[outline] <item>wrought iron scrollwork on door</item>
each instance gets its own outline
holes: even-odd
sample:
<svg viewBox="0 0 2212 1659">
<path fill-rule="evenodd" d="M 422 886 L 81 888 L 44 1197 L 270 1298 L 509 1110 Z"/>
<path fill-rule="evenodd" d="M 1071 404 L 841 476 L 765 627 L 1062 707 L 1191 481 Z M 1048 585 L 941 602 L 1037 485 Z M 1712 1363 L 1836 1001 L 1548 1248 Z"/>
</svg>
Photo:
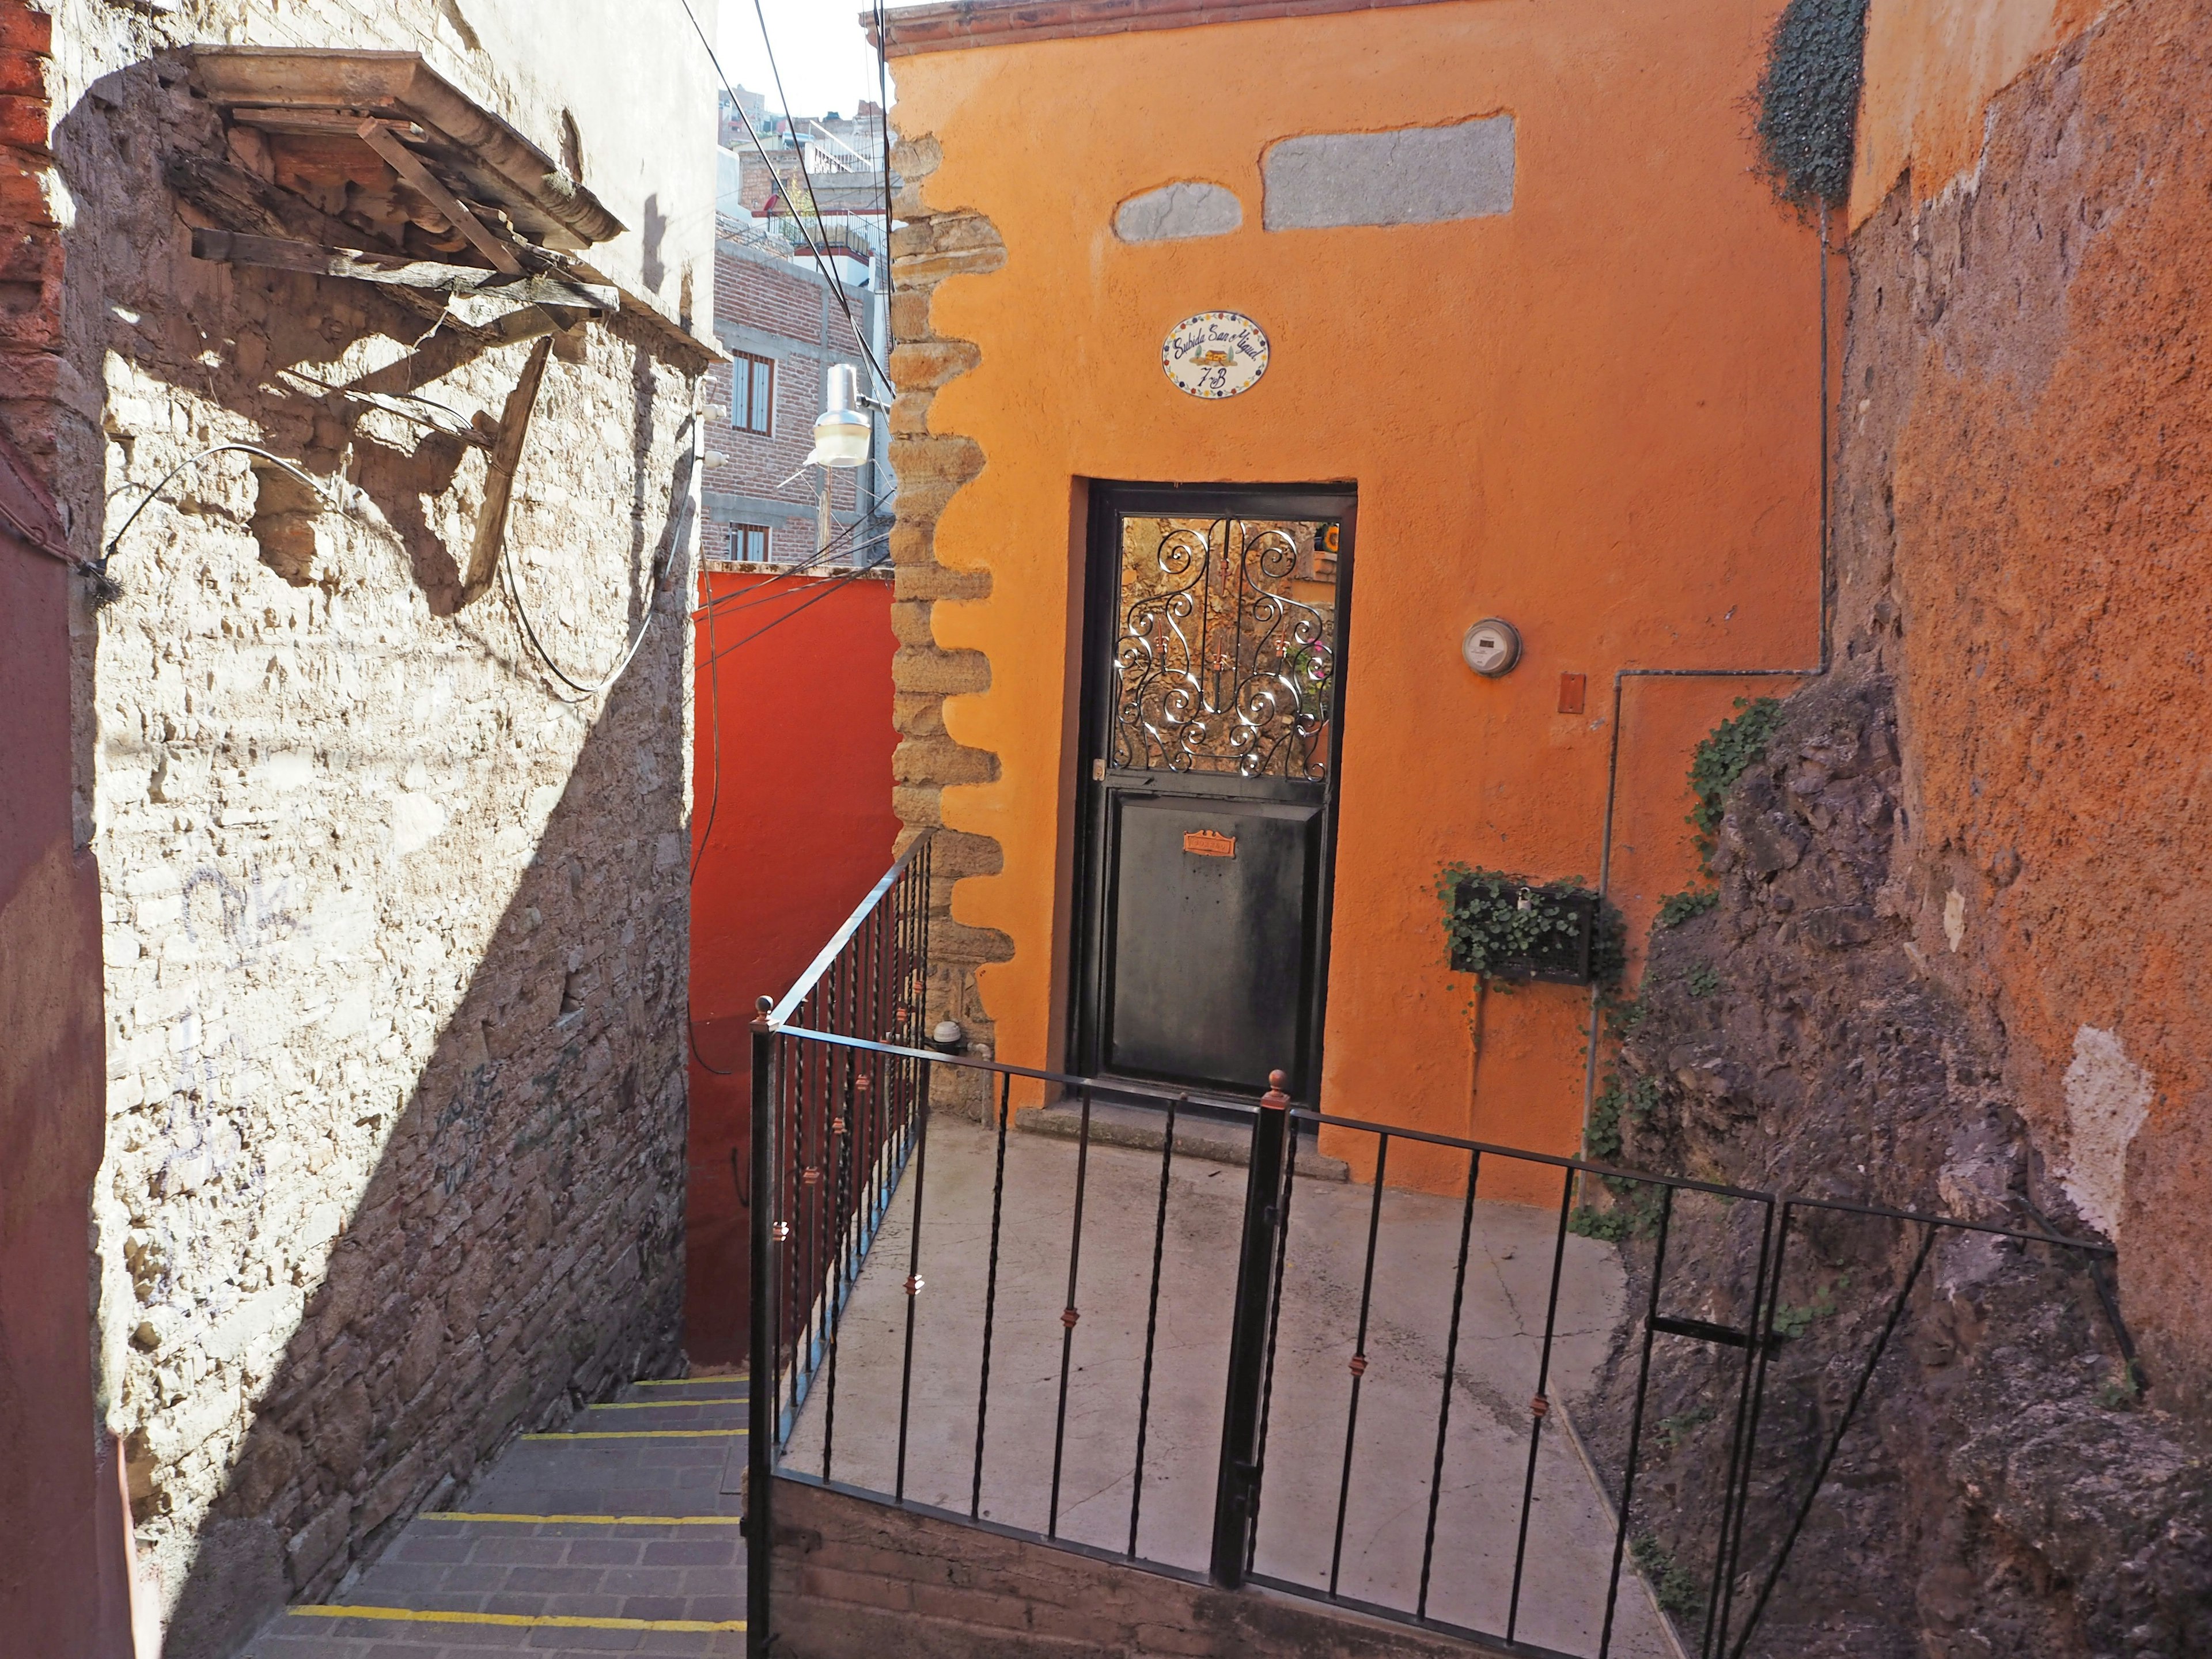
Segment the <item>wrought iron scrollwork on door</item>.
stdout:
<svg viewBox="0 0 2212 1659">
<path fill-rule="evenodd" d="M 1115 767 L 1323 781 L 1327 772 L 1328 720 L 1335 664 L 1334 604 L 1308 603 L 1293 588 L 1334 582 L 1334 545 L 1323 554 L 1322 525 L 1227 519 L 1210 521 L 1133 517 L 1123 520 L 1119 624 L 1113 662 L 1114 725 L 1110 763 Z"/>
</svg>

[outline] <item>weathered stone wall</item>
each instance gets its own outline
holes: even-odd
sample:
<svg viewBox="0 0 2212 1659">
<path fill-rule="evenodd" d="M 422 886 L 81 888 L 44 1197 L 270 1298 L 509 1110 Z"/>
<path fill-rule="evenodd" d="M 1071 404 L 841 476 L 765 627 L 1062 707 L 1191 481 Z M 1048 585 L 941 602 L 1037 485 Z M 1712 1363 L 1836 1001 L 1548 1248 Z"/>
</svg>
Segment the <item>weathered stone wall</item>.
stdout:
<svg viewBox="0 0 2212 1659">
<path fill-rule="evenodd" d="M 458 1492 L 510 1435 L 676 1358 L 683 1168 L 689 629 L 696 384 L 707 352 L 641 303 L 562 338 L 544 373 L 507 523 L 514 583 L 545 647 L 572 679 L 591 686 L 638 649 L 605 696 L 579 694 L 542 665 L 501 591 L 463 605 L 458 580 L 484 489 L 482 451 L 317 390 L 368 376 L 497 420 L 532 347 L 460 343 L 366 285 L 194 261 L 164 158 L 224 153 L 222 127 L 172 48 L 186 39 L 451 52 L 438 65 L 496 109 L 504 88 L 556 81 L 545 61 L 492 62 L 456 5 L 206 7 L 163 15 L 77 0 L 57 15 L 54 153 L 68 195 L 56 381 L 57 487 L 79 556 L 96 555 L 150 484 L 210 444 L 262 445 L 324 480 L 343 512 L 237 453 L 192 464 L 127 532 L 110 566 L 122 598 L 74 610 L 76 836 L 101 868 L 109 1077 L 107 1157 L 95 1186 L 101 1409 L 124 1439 L 142 1566 L 157 1580 L 172 1659 L 226 1655 L 288 1596 L 325 1592 L 418 1508 Z M 685 205 L 669 190 L 648 263 L 675 294 Z"/>
<path fill-rule="evenodd" d="M 2118 1242 L 2125 1302 L 2161 1401 L 2212 1409 L 2212 902 L 2202 879 L 2212 814 L 2202 780 L 2207 678 L 2208 476 L 2212 476 L 2212 310 L 2189 270 L 2212 234 L 2212 10 L 2203 0 L 2131 0 L 2015 82 L 1990 103 L 1979 166 L 1929 199 L 1908 180 L 1856 231 L 1838 463 L 1839 635 L 1847 665 L 1881 665 L 1897 675 L 1906 821 L 1899 888 L 1919 961 L 1956 996 L 2030 1129 L 2050 1206 Z"/>
<path fill-rule="evenodd" d="M 1619 1131 L 1620 1164 L 1765 1190 L 1881 1205 L 2038 1231 L 2060 1210 L 2021 1116 L 1964 999 L 1932 975 L 1915 937 L 1912 867 L 1893 687 L 1882 676 L 1853 672 L 1799 694 L 1767 750 L 1730 793 L 1713 857 L 1721 902 L 1713 912 L 1655 935 L 1599 1127 Z M 1938 1236 L 1749 1651 L 1801 1659 L 1925 1659 L 1925 1656 L 2183 1656 L 2212 1644 L 2212 1472 L 2199 1430 L 2128 1387 L 2120 1340 L 2104 1312 L 2087 1257 L 1948 1231 Z M 1793 1226 L 1776 1327 L 1790 1336 L 1770 1362 L 1735 1609 L 1739 1633 L 1923 1242 L 1919 1227 L 1886 1219 L 1800 1211 Z M 1738 1352 L 1668 1339 L 1655 1346 L 1632 1531 L 1684 1575 L 1686 1634 L 1695 1647 L 1706 1601 L 1738 1375 Z M 1747 1324 L 1759 1239 L 1751 1206 L 1681 1201 L 1668 1233 L 1665 1306 L 1730 1326 Z M 1579 1425 L 1617 1480 L 1638 1382 L 1638 1345 L 1620 1354 Z M 1650 1272 L 1655 1218 L 1644 1215 L 1625 1248 L 1632 1275 Z M 1625 1221 L 1643 1206 L 1632 1191 L 1613 1210 Z"/>
<path fill-rule="evenodd" d="M 891 464 L 899 484 L 890 551 L 895 564 L 893 717 L 900 739 L 894 755 L 894 808 L 904 826 L 898 850 L 923 831 L 933 832 L 930 933 L 933 968 L 929 1020 L 957 1019 L 979 1052 L 990 1052 L 996 1032 L 976 990 L 976 967 L 1012 958 L 1012 943 L 1000 930 L 964 925 L 953 915 L 953 894 L 963 878 L 999 873 L 1004 853 L 994 837 L 943 827 L 942 793 L 946 787 L 992 781 L 1000 775 L 996 756 L 962 743 L 946 730 L 943 706 L 949 696 L 988 690 L 989 663 L 980 651 L 948 649 L 937 643 L 931 617 L 937 602 L 988 599 L 992 584 L 988 569 L 947 566 L 937 558 L 936 524 L 956 491 L 981 473 L 986 459 L 973 439 L 933 430 L 930 412 L 938 391 L 981 362 L 974 343 L 937 335 L 930 317 L 934 290 L 948 276 L 990 273 L 1005 264 L 1005 246 L 988 219 L 975 212 L 927 202 L 926 181 L 942 162 L 942 149 L 926 134 L 897 143 L 892 157 L 901 224 L 892 238 L 891 359 L 886 368 L 898 392 L 890 420 Z M 933 1084 L 945 1103 L 979 1115 L 985 1110 L 986 1074 L 939 1066 Z"/>
<path fill-rule="evenodd" d="M 2205 1027 L 2203 746 L 2208 307 L 2185 271 L 2212 231 L 2206 138 L 2212 11 L 2200 0 L 2133 0 L 2033 67 L 1989 102 L 1978 165 L 1949 183 L 1905 179 L 1856 230 L 1836 466 L 1836 675 L 1794 698 L 1767 752 L 1732 791 L 1714 856 L 1717 910 L 1656 937 L 1599 1129 L 1617 1130 L 1626 1164 L 2110 1241 L 2117 1247 L 2118 1306 L 2143 1361 L 2132 1376 L 2085 1256 L 1954 1233 L 1939 1235 L 1752 1650 L 1801 1656 L 2177 1656 L 2212 1650 L 2207 1213 L 2212 1207 L 2212 1030 Z M 1746 1565 L 1761 1572 L 1806 1492 L 1922 1239 L 1910 1224 L 1809 1214 L 1795 1239 L 1753 1493 Z M 1659 1344 L 1646 1419 L 1672 1427 L 1648 1446 L 1636 1522 L 1704 1594 L 1727 1447 L 1707 1355 Z M 1730 1323 L 1747 1318 L 1747 1239 L 1705 1217 L 1669 1238 L 1669 1299 Z M 1595 1426 L 1601 1456 L 1619 1467 L 1635 1364 L 1623 1355 Z M 1936 82 L 1963 65 L 1913 64 Z M 1867 108 L 1897 100 L 1870 78 Z"/>
</svg>

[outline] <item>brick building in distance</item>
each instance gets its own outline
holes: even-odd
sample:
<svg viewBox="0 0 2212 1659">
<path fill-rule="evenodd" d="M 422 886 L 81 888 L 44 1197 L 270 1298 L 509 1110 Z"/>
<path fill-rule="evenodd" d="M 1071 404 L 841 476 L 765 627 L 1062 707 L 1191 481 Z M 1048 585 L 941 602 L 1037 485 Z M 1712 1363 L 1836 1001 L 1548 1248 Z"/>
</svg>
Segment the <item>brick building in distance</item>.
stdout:
<svg viewBox="0 0 2212 1659">
<path fill-rule="evenodd" d="M 742 108 L 722 100 L 714 269 L 716 337 L 733 359 L 709 376 L 704 557 L 714 563 L 790 565 L 813 560 L 827 540 L 832 544 L 822 566 L 842 568 L 882 562 L 893 493 L 883 419 L 878 413 L 873 456 L 866 466 L 833 474 L 827 536 L 819 517 L 823 471 L 805 466 L 830 367 L 852 366 L 865 394 L 883 397 L 868 359 L 881 364 L 888 350 L 886 283 L 881 277 L 883 176 L 864 160 L 881 146 L 881 112 L 868 105 L 853 119 L 771 117 L 740 88 Z M 750 118 L 773 166 L 764 166 L 744 127 Z"/>
</svg>

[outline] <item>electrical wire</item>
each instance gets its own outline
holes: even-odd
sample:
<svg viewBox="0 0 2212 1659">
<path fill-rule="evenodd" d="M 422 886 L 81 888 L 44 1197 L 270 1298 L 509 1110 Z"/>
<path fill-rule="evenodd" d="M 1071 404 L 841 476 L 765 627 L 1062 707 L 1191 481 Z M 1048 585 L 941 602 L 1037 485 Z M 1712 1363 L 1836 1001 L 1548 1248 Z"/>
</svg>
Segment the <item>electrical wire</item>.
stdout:
<svg viewBox="0 0 2212 1659">
<path fill-rule="evenodd" d="M 831 592 L 870 572 L 872 567 L 860 567 L 824 580 L 816 591 L 793 607 L 728 647 L 720 648 L 718 656 L 730 654 L 757 640 L 768 632 L 829 596 Z"/>
<path fill-rule="evenodd" d="M 767 603 L 799 599 L 789 610 L 776 616 L 760 629 L 728 647 L 716 651 L 716 658 L 730 653 L 790 616 L 795 615 L 830 588 L 870 573 L 878 567 L 872 565 L 856 567 L 823 581 L 802 598 L 800 590 L 787 589 L 765 594 L 755 589 L 744 594 L 744 603 L 730 608 L 740 609 Z M 711 614 L 704 609 L 692 614 L 693 622 Z"/>
<path fill-rule="evenodd" d="M 711 837 L 718 813 L 721 779 L 719 713 L 720 709 L 718 659 L 714 649 L 714 617 L 711 607 L 702 607 L 707 623 L 708 652 L 710 750 L 710 789 L 707 820 L 691 862 L 688 879 L 695 882 Z M 711 1074 L 723 1078 L 738 1075 L 737 1068 L 721 1069 L 706 1061 L 696 1041 L 697 1024 L 686 1000 L 687 1040 L 694 1061 Z M 702 568 L 700 580 L 711 590 L 710 580 Z"/>
<path fill-rule="evenodd" d="M 573 697 L 554 693 L 561 701 L 573 703 L 591 701 L 606 693 L 619 681 L 638 651 L 658 610 L 652 598 L 654 587 L 689 534 L 693 510 L 690 485 L 692 467 L 685 469 L 680 501 L 672 503 L 672 521 L 664 531 L 665 552 L 654 559 L 648 578 L 644 611 L 623 653 L 606 675 L 596 685 L 587 685 L 569 675 L 552 657 L 541 641 L 521 594 L 520 580 L 514 568 L 507 538 L 501 536 L 499 567 L 503 593 L 531 649 L 549 672 L 578 695 Z M 696 465 L 702 428 L 696 410 L 684 422 L 690 430 L 689 456 Z"/>
<path fill-rule="evenodd" d="M 708 816 L 689 873 L 695 879 L 714 828 L 718 811 L 720 785 L 720 762 L 719 722 L 719 673 L 714 637 L 714 617 L 711 608 L 702 611 L 707 625 L 708 664 L 710 685 L 710 787 Z M 711 587 L 711 578 L 702 568 L 700 575 L 702 586 Z"/>
<path fill-rule="evenodd" d="M 792 589 L 769 594 L 758 590 L 717 599 L 706 571 L 701 576 L 707 590 L 692 617 L 707 619 L 709 687 L 710 783 L 708 818 L 689 872 L 695 883 L 718 816 L 720 786 L 719 663 L 723 655 L 742 649 L 823 599 L 835 588 L 874 569 L 880 561 L 859 565 L 823 582 L 812 593 L 725 649 L 714 637 L 718 612 L 726 608 L 732 611 L 793 596 Z M 883 0 L 872 0 L 876 20 L 884 158 L 884 255 L 886 289 L 890 289 L 891 210 L 887 75 Z M 886 398 L 896 394 L 889 377 L 865 337 L 838 282 L 806 232 L 803 213 L 794 211 L 793 220 Z M 867 520 L 857 520 L 808 558 L 769 579 L 762 588 L 823 562 L 860 532 Z M 693 1060 L 712 1076 L 738 1076 L 738 1068 L 717 1068 L 706 1060 L 697 1043 L 697 1022 L 686 1009 L 687 1041 Z M 688 0 L 680 1 L 733 106 L 737 98 Z M 756 10 L 787 124 L 793 125 L 763 12 L 756 0 Z M 827 233 L 805 163 L 803 145 L 796 153 L 808 200 L 826 241 Z M 749 138 L 772 179 L 777 175 L 749 120 L 744 121 Z M 889 545 L 886 535 L 853 547 L 855 555 Z"/>
<path fill-rule="evenodd" d="M 891 152 L 887 62 L 889 27 L 884 0 L 872 0 L 878 67 L 882 147 L 882 177 L 884 204 L 884 261 L 886 302 L 895 291 L 890 248 L 892 227 L 893 194 L 891 181 Z M 890 388 L 887 380 L 883 383 L 884 396 L 890 396 Z"/>
<path fill-rule="evenodd" d="M 834 555 L 848 551 L 854 556 L 887 545 L 887 537 L 879 537 L 848 550 L 840 545 L 844 538 L 861 527 L 857 523 L 823 549 L 801 561 L 780 568 L 769 574 L 761 587 L 800 575 L 830 562 Z M 702 601 L 700 609 L 691 614 L 694 620 L 711 610 L 741 610 L 762 602 L 757 588 L 718 598 L 711 597 Z M 716 568 L 744 574 L 744 566 L 725 563 Z M 877 558 L 859 568 L 866 569 L 878 568 L 884 561 Z"/>
<path fill-rule="evenodd" d="M 163 477 L 143 495 L 109 541 L 99 559 L 75 561 L 77 568 L 93 581 L 93 607 L 98 609 L 122 596 L 123 588 L 108 572 L 109 562 L 118 553 L 120 542 L 148 506 L 182 472 L 206 459 L 225 453 L 242 453 L 262 459 L 303 483 L 333 511 L 345 511 L 345 501 L 333 496 L 322 482 L 291 462 L 260 447 L 245 442 L 224 442 L 208 447 L 179 461 Z"/>
<path fill-rule="evenodd" d="M 753 0 L 753 7 L 762 35 L 763 42 L 787 125 L 796 139 L 798 125 L 792 113 L 789 99 L 784 88 L 766 21 L 763 0 Z M 794 143 L 793 154 L 806 195 L 807 205 L 814 211 L 817 229 L 826 246 L 828 233 L 806 160 L 804 143 Z M 839 303 L 863 353 L 876 373 L 879 383 L 889 386 L 889 377 L 878 362 L 841 289 L 836 293 Z M 795 221 L 804 228 L 804 214 L 795 214 Z M 890 227 L 887 220 L 885 227 L 886 251 Z M 884 118 L 887 130 L 889 112 L 886 109 Z M 759 149 L 757 136 L 753 136 L 756 149 Z M 823 275 L 830 276 L 826 267 L 823 266 Z M 688 9 L 690 0 L 683 0 Z M 770 175 L 774 177 L 773 167 L 769 167 Z M 766 162 L 764 149 L 762 159 Z"/>
<path fill-rule="evenodd" d="M 1609 892 L 1626 680 L 1633 679 L 1819 678 L 1830 673 L 1832 665 L 1830 586 L 1833 568 L 1830 459 L 1831 428 L 1830 388 L 1831 380 L 1830 297 L 1832 252 L 1826 204 L 1821 204 L 1819 222 L 1819 373 L 1817 431 L 1820 456 L 1816 534 L 1819 573 L 1817 665 L 1810 667 L 1751 668 L 1615 669 L 1607 785 L 1601 828 L 1597 897 L 1601 908 Z M 1592 984 L 1586 1036 L 1583 1132 L 1586 1138 L 1595 1106 L 1600 1057 L 1601 986 Z"/>
<path fill-rule="evenodd" d="M 890 379 L 877 359 L 844 295 L 843 284 L 831 273 L 823 252 L 806 230 L 804 212 L 794 211 L 793 220 L 809 253 L 845 317 L 860 351 L 883 386 L 890 386 Z M 737 102 L 736 90 L 729 81 L 690 0 L 678 0 L 699 39 L 709 63 L 734 106 Z M 756 0 L 756 9 L 787 125 L 792 120 L 763 15 Z M 752 147 L 772 179 L 776 177 L 775 167 L 750 120 L 743 122 Z M 797 152 L 801 176 L 805 185 L 809 206 L 814 209 L 817 227 L 823 222 L 801 147 Z"/>
</svg>

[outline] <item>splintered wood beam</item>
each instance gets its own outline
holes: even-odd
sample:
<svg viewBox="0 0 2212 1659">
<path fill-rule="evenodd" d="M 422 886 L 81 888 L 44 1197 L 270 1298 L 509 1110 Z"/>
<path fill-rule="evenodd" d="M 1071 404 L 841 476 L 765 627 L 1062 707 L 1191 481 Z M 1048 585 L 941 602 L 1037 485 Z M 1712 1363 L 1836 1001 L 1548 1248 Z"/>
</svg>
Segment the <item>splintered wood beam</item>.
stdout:
<svg viewBox="0 0 2212 1659">
<path fill-rule="evenodd" d="M 467 205 L 456 198 L 382 122 L 372 118 L 362 121 L 356 130 L 358 137 L 386 161 L 406 183 L 432 204 L 486 258 L 506 275 L 520 275 L 523 267 L 504 240 L 494 234 Z"/>
<path fill-rule="evenodd" d="M 546 273 L 507 277 L 480 268 L 360 252 L 276 238 L 196 227 L 192 239 L 193 257 L 204 259 L 348 278 L 449 295 L 483 295 L 522 305 L 546 305 L 611 313 L 619 308 L 619 295 L 613 287 L 585 283 Z"/>
<path fill-rule="evenodd" d="M 489 452 L 484 497 L 468 563 L 463 575 L 460 604 L 466 605 L 489 588 L 501 547 L 514 482 L 529 422 L 553 342 L 550 337 L 538 339 L 516 385 L 507 396 L 495 438 Z"/>
</svg>

